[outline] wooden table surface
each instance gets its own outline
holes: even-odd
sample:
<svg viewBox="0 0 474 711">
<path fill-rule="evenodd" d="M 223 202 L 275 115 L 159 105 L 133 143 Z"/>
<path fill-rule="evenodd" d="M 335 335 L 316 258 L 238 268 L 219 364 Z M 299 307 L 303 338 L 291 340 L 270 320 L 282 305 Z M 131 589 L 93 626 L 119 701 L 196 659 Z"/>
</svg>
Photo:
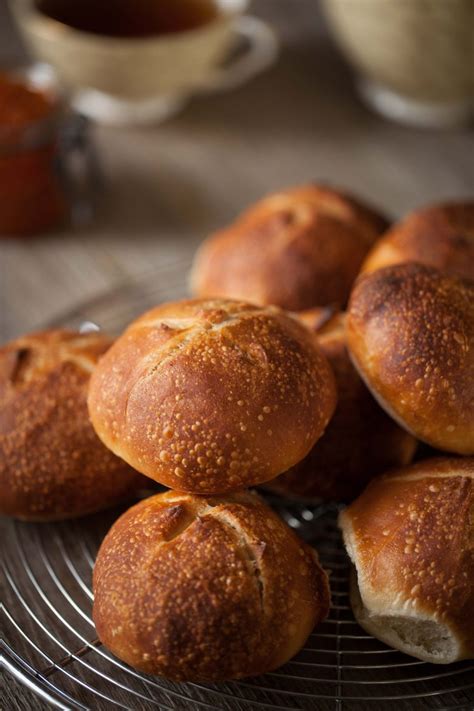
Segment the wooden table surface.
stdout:
<svg viewBox="0 0 474 711">
<path fill-rule="evenodd" d="M 208 232 L 232 219 L 238 211 L 267 191 L 319 178 L 355 191 L 397 216 L 424 202 L 474 194 L 474 143 L 472 131 L 416 131 L 389 123 L 370 113 L 356 98 L 350 72 L 332 44 L 314 0 L 255 0 L 251 11 L 273 23 L 281 36 L 282 50 L 279 62 L 269 71 L 235 92 L 196 99 L 177 117 L 152 129 L 109 129 L 95 126 L 92 131 L 100 158 L 104 180 L 95 221 L 85 229 L 59 232 L 31 239 L 0 239 L 0 342 L 49 321 L 81 301 L 104 292 L 151 269 L 161 261 L 191 253 Z M 0 8 L 0 65 L 10 65 L 23 56 L 1 3 Z M 12 681 L 3 695 L 7 709 L 43 708 Z"/>
<path fill-rule="evenodd" d="M 97 218 L 87 228 L 63 231 L 31 239 L 0 239 L 0 341 L 49 321 L 78 302 L 105 291 L 171 257 L 190 253 L 208 232 L 232 219 L 243 207 L 269 190 L 318 178 L 354 190 L 396 216 L 423 202 L 474 194 L 474 134 L 464 129 L 445 132 L 413 130 L 388 123 L 369 112 L 356 98 L 350 72 L 330 40 L 314 0 L 255 0 L 251 11 L 271 21 L 281 35 L 282 50 L 279 62 L 269 71 L 235 92 L 197 98 L 177 117 L 158 127 L 143 129 L 115 129 L 96 127 L 91 131 L 101 159 L 104 185 L 98 196 Z M 0 64 L 11 64 L 20 57 L 19 46 L 5 17 L 5 5 L 0 5 Z"/>
</svg>

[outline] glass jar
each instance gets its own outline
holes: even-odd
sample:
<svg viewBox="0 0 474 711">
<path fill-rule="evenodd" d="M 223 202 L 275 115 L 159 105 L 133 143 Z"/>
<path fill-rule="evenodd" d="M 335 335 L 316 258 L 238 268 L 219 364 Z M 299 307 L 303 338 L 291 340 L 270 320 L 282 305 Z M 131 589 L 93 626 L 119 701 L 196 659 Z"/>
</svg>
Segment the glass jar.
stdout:
<svg viewBox="0 0 474 711">
<path fill-rule="evenodd" d="M 1 75 L 0 80 L 0 236 L 33 235 L 50 231 L 68 223 L 88 219 L 92 210 L 92 192 L 90 184 L 94 173 L 95 162 L 87 136 L 87 125 L 85 120 L 69 111 L 56 85 L 52 71 L 44 65 L 37 65 L 26 71 Z"/>
</svg>

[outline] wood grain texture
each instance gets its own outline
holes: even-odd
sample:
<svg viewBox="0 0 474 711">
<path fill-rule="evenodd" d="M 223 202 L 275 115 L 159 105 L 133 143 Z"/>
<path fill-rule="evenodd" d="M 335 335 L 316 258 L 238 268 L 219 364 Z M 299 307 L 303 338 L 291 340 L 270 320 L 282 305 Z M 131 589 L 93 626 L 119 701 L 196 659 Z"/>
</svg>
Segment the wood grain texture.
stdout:
<svg viewBox="0 0 474 711">
<path fill-rule="evenodd" d="M 350 73 L 329 39 L 312 0 L 254 0 L 252 11 L 272 22 L 282 36 L 283 48 L 279 63 L 268 72 L 235 92 L 194 99 L 182 114 L 163 125 L 148 129 L 93 129 L 93 134 L 100 156 L 104 179 L 95 221 L 87 228 L 28 239 L 0 240 L 0 340 L 5 340 L 48 320 L 79 301 L 104 291 L 169 257 L 191 252 L 205 235 L 232 220 L 241 209 L 268 191 L 314 179 L 323 179 L 354 191 L 397 216 L 424 202 L 467 196 L 474 190 L 473 134 L 462 130 L 444 132 L 412 130 L 386 122 L 366 110 L 355 96 Z M 10 64 L 22 54 L 8 32 L 2 3 L 0 63 Z"/>
<path fill-rule="evenodd" d="M 7 711 L 48 711 L 51 707 L 39 700 L 37 696 L 30 692 L 21 684 L 9 676 L 5 675 L 0 678 L 0 695 L 1 709 Z"/>
<path fill-rule="evenodd" d="M 396 217 L 420 204 L 440 199 L 469 197 L 474 190 L 473 134 L 463 130 L 442 132 L 411 130 L 383 121 L 364 108 L 355 95 L 350 72 L 335 49 L 316 10 L 315 0 L 254 0 L 252 12 L 271 21 L 281 34 L 283 46 L 279 65 L 246 86 L 231 93 L 200 98 L 192 101 L 182 114 L 162 126 L 145 130 L 94 128 L 93 134 L 100 156 L 104 179 L 95 222 L 86 229 L 52 234 L 33 239 L 0 240 L 0 338 L 2 342 L 51 319 L 82 300 L 109 289 L 167 259 L 191 253 L 204 236 L 234 219 L 240 210 L 269 191 L 319 178 L 356 191 Z M 0 694 L 0 708 L 10 711 L 41 711 L 46 706 L 8 676 Z M 6 3 L 0 3 L 0 66 L 12 65 L 24 56 L 6 18 Z M 334 701 L 318 701 L 318 711 L 334 710 Z M 225 708 L 239 709 L 240 702 L 233 700 Z M 77 692 L 76 685 L 65 683 L 64 688 Z M 397 707 L 410 711 L 411 701 Z M 362 701 L 358 709 L 368 708 Z"/>
</svg>

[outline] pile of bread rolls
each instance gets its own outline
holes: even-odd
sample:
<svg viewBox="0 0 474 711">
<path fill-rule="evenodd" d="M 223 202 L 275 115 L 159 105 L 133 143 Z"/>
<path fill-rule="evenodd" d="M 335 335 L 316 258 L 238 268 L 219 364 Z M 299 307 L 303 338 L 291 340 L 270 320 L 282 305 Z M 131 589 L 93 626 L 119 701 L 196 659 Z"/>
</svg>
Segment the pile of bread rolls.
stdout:
<svg viewBox="0 0 474 711">
<path fill-rule="evenodd" d="M 342 192 L 312 184 L 268 196 L 243 214 L 234 224 L 207 239 L 196 256 L 190 280 L 195 299 L 161 305 L 137 318 L 113 344 L 104 335 L 49 331 L 19 339 L 0 350 L 0 511 L 26 520 L 50 520 L 86 514 L 135 495 L 148 479 L 171 489 L 140 501 L 117 520 L 101 544 L 94 571 L 94 619 L 100 640 L 117 656 L 138 669 L 174 680 L 217 681 L 265 673 L 288 661 L 304 644 L 310 632 L 329 612 L 330 582 L 313 549 L 303 543 L 250 487 L 258 486 L 295 499 L 345 502 L 339 524 L 354 569 L 350 595 L 356 618 L 365 629 L 389 645 L 427 661 L 446 664 L 474 654 L 474 203 L 448 204 L 421 209 L 393 227 L 377 211 Z"/>
</svg>

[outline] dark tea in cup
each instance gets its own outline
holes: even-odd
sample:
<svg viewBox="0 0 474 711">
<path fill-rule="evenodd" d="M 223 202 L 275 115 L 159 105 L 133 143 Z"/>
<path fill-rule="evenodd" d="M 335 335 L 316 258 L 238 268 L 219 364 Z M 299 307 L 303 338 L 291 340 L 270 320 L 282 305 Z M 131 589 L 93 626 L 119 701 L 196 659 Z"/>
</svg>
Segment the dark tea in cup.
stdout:
<svg viewBox="0 0 474 711">
<path fill-rule="evenodd" d="M 147 37 L 182 32 L 194 29 L 210 22 L 218 16 L 218 8 L 215 0 L 41 0 L 36 0 L 36 6 L 39 11 L 51 18 L 83 32 L 118 37 Z"/>
</svg>

